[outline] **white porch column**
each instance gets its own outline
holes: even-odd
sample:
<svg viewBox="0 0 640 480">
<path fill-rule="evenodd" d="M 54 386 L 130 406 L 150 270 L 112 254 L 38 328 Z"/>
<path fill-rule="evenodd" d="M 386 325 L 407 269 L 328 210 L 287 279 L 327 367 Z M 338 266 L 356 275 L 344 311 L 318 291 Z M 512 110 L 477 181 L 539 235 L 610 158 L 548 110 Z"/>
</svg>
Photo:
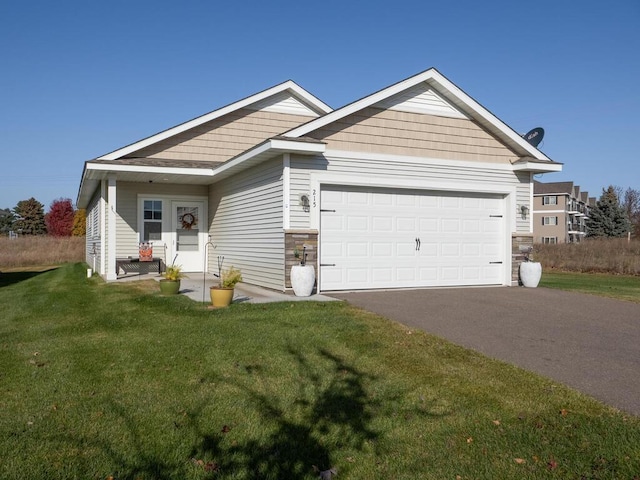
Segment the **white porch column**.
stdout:
<svg viewBox="0 0 640 480">
<path fill-rule="evenodd" d="M 106 278 L 107 271 L 106 264 L 107 253 L 106 242 L 107 235 L 106 232 L 106 205 L 107 186 L 105 180 L 101 180 L 101 189 L 100 193 L 99 206 L 100 250 L 100 264 L 99 271 L 100 275 Z"/>
<path fill-rule="evenodd" d="M 116 178 L 112 176 L 108 177 L 107 196 L 107 229 L 108 233 L 107 244 L 107 269 L 106 280 L 117 280 L 116 263 L 116 182 Z"/>
</svg>

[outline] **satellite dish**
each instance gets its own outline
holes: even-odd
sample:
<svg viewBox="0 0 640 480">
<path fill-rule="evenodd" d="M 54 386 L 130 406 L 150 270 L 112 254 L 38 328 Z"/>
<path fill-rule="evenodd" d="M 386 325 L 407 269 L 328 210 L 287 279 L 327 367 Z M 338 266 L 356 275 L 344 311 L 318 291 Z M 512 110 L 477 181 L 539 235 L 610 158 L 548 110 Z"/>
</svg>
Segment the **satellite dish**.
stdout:
<svg viewBox="0 0 640 480">
<path fill-rule="evenodd" d="M 544 128 L 538 127 L 531 130 L 524 135 L 524 139 L 533 146 L 536 147 L 540 144 L 544 136 Z"/>
</svg>

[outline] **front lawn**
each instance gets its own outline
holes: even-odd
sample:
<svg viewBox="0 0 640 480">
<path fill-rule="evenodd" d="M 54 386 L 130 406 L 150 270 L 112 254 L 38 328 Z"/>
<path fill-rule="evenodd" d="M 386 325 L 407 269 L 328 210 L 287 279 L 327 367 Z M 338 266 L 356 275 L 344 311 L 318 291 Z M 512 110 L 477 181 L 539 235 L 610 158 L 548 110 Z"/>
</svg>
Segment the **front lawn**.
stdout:
<svg viewBox="0 0 640 480">
<path fill-rule="evenodd" d="M 612 298 L 640 303 L 640 276 L 620 275 L 592 273 L 584 273 L 566 272 L 550 270 L 551 271 L 544 271 L 540 283 L 541 287 L 553 288 L 608 297 Z"/>
<path fill-rule="evenodd" d="M 210 311 L 184 297 L 160 297 L 155 281 L 114 285 L 85 277 L 86 265 L 74 264 L 35 275 L 0 274 L 0 479 L 287 479 L 318 478 L 318 472 L 335 468 L 342 479 L 633 479 L 640 475 L 640 419 L 614 410 L 555 383 L 341 303 L 296 302 L 262 305 L 236 304 L 225 310 Z"/>
</svg>

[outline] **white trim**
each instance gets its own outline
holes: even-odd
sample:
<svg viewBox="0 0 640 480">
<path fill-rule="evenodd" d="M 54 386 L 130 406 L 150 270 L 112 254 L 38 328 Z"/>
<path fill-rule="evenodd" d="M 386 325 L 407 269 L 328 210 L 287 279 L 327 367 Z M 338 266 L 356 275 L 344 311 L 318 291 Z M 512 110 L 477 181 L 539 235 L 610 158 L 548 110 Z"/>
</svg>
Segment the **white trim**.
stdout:
<svg viewBox="0 0 640 480">
<path fill-rule="evenodd" d="M 186 122 L 109 153 L 98 158 L 100 160 L 114 160 L 130 153 L 161 141 L 193 128 L 259 101 L 263 100 L 273 95 L 287 90 L 291 91 L 293 95 L 302 99 L 308 103 L 321 113 L 327 113 L 333 111 L 330 107 L 295 83 L 289 80 L 280 84 L 219 109 Z"/>
<path fill-rule="evenodd" d="M 562 214 L 568 213 L 564 210 L 535 210 L 531 213 L 543 214 L 550 213 L 564 213 Z"/>
<path fill-rule="evenodd" d="M 388 188 L 450 192 L 499 194 L 516 196 L 516 187 L 512 185 L 498 185 L 489 182 L 483 183 L 452 181 L 445 181 L 441 179 L 427 178 L 408 178 L 404 179 L 392 178 L 369 175 L 346 176 L 340 173 L 312 172 L 310 176 L 310 188 L 319 191 L 321 184 L 379 188 Z M 319 201 L 312 205 L 312 209 L 319 219 Z M 319 223 L 314 223 L 312 214 L 312 223 L 310 228 L 317 230 Z"/>
<path fill-rule="evenodd" d="M 100 232 L 100 275 L 106 275 L 106 253 L 107 255 L 106 246 L 106 204 L 107 184 L 105 179 L 100 182 L 100 195 L 98 209 L 99 207 L 99 213 L 98 211 L 100 226 L 99 225 Z"/>
<path fill-rule="evenodd" d="M 489 169 L 513 172 L 513 165 L 506 163 L 498 163 L 478 161 L 456 160 L 452 160 L 433 157 L 422 157 L 375 153 L 363 152 L 358 152 L 327 149 L 324 153 L 325 158 L 330 159 L 348 159 L 368 161 L 375 161 L 389 163 L 398 163 L 427 164 L 437 166 L 449 167 L 472 168 L 485 170 Z"/>
<path fill-rule="evenodd" d="M 291 178 L 290 165 L 290 154 L 286 152 L 283 156 L 283 228 L 287 231 L 290 227 L 290 203 L 291 187 L 290 182 Z"/>
<path fill-rule="evenodd" d="M 108 242 L 107 246 L 108 250 L 108 256 L 106 278 L 107 281 L 112 281 L 117 280 L 116 263 L 116 249 L 117 241 L 116 226 L 117 216 L 116 212 L 117 204 L 117 196 L 116 179 L 113 175 L 108 178 L 107 198 L 108 232 Z"/>
<path fill-rule="evenodd" d="M 213 168 L 209 167 L 205 168 L 191 168 L 169 167 L 147 166 L 142 166 L 115 164 L 111 164 L 87 163 L 87 170 L 118 172 L 147 173 L 159 173 L 181 175 L 213 176 Z"/>
<path fill-rule="evenodd" d="M 449 93 L 444 97 L 454 97 L 453 103 L 464 113 L 469 115 L 473 118 L 480 119 L 504 135 L 524 151 L 536 159 L 541 160 L 552 161 L 547 156 L 527 142 L 527 141 L 481 105 L 451 82 L 436 70 L 432 68 L 393 85 L 314 120 L 284 133 L 285 136 L 294 138 L 302 136 L 395 95 L 422 82 L 428 82 L 432 86 L 437 86 L 438 93 L 442 94 L 441 89 Z"/>
<path fill-rule="evenodd" d="M 537 162 L 523 161 L 519 161 L 513 165 L 513 171 L 530 171 L 536 173 L 547 173 L 558 172 L 562 171 L 563 164 L 554 162 L 549 164 Z"/>
<path fill-rule="evenodd" d="M 292 140 L 270 139 L 246 152 L 226 162 L 213 170 L 213 177 L 226 173 L 229 170 L 238 167 L 245 162 L 265 154 L 269 157 L 279 153 L 290 153 L 313 154 L 324 153 L 326 146 L 324 143 L 315 143 L 298 141 Z"/>
<path fill-rule="evenodd" d="M 504 195 L 504 226 L 503 239 L 504 243 L 503 260 L 503 286 L 511 286 L 512 259 L 510 246 L 512 239 L 512 233 L 516 228 L 516 217 L 515 213 L 517 192 L 516 186 L 498 185 L 487 183 L 479 183 L 446 181 L 414 178 L 408 179 L 391 179 L 383 177 L 362 175 L 345 178 L 344 174 L 334 173 L 315 172 L 310 174 L 310 185 L 312 193 L 310 220 L 310 230 L 318 230 L 318 259 L 322 259 L 321 246 L 320 215 L 322 185 L 331 185 L 394 189 L 395 190 L 413 190 L 437 192 L 481 193 L 500 195 Z M 317 270 L 317 284 L 321 286 L 321 269 Z"/>
<path fill-rule="evenodd" d="M 533 216 L 534 194 L 534 173 L 530 171 L 530 175 L 529 198 L 529 232 L 533 232 L 534 226 L 533 220 L 534 214 Z"/>
</svg>

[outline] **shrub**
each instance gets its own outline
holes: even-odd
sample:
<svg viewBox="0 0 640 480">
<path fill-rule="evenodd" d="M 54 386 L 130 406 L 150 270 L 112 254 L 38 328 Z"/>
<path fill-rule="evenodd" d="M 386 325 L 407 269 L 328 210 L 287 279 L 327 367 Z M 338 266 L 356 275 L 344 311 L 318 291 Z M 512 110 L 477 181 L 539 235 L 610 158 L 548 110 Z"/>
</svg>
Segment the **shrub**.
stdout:
<svg viewBox="0 0 640 480">
<path fill-rule="evenodd" d="M 545 244 L 536 244 L 535 249 L 536 260 L 541 262 L 544 268 L 587 273 L 605 273 L 635 275 L 640 275 L 640 240 L 634 240 L 630 242 L 626 239 L 614 238 L 590 238 L 580 243 L 558 244 L 553 245 Z"/>
</svg>

